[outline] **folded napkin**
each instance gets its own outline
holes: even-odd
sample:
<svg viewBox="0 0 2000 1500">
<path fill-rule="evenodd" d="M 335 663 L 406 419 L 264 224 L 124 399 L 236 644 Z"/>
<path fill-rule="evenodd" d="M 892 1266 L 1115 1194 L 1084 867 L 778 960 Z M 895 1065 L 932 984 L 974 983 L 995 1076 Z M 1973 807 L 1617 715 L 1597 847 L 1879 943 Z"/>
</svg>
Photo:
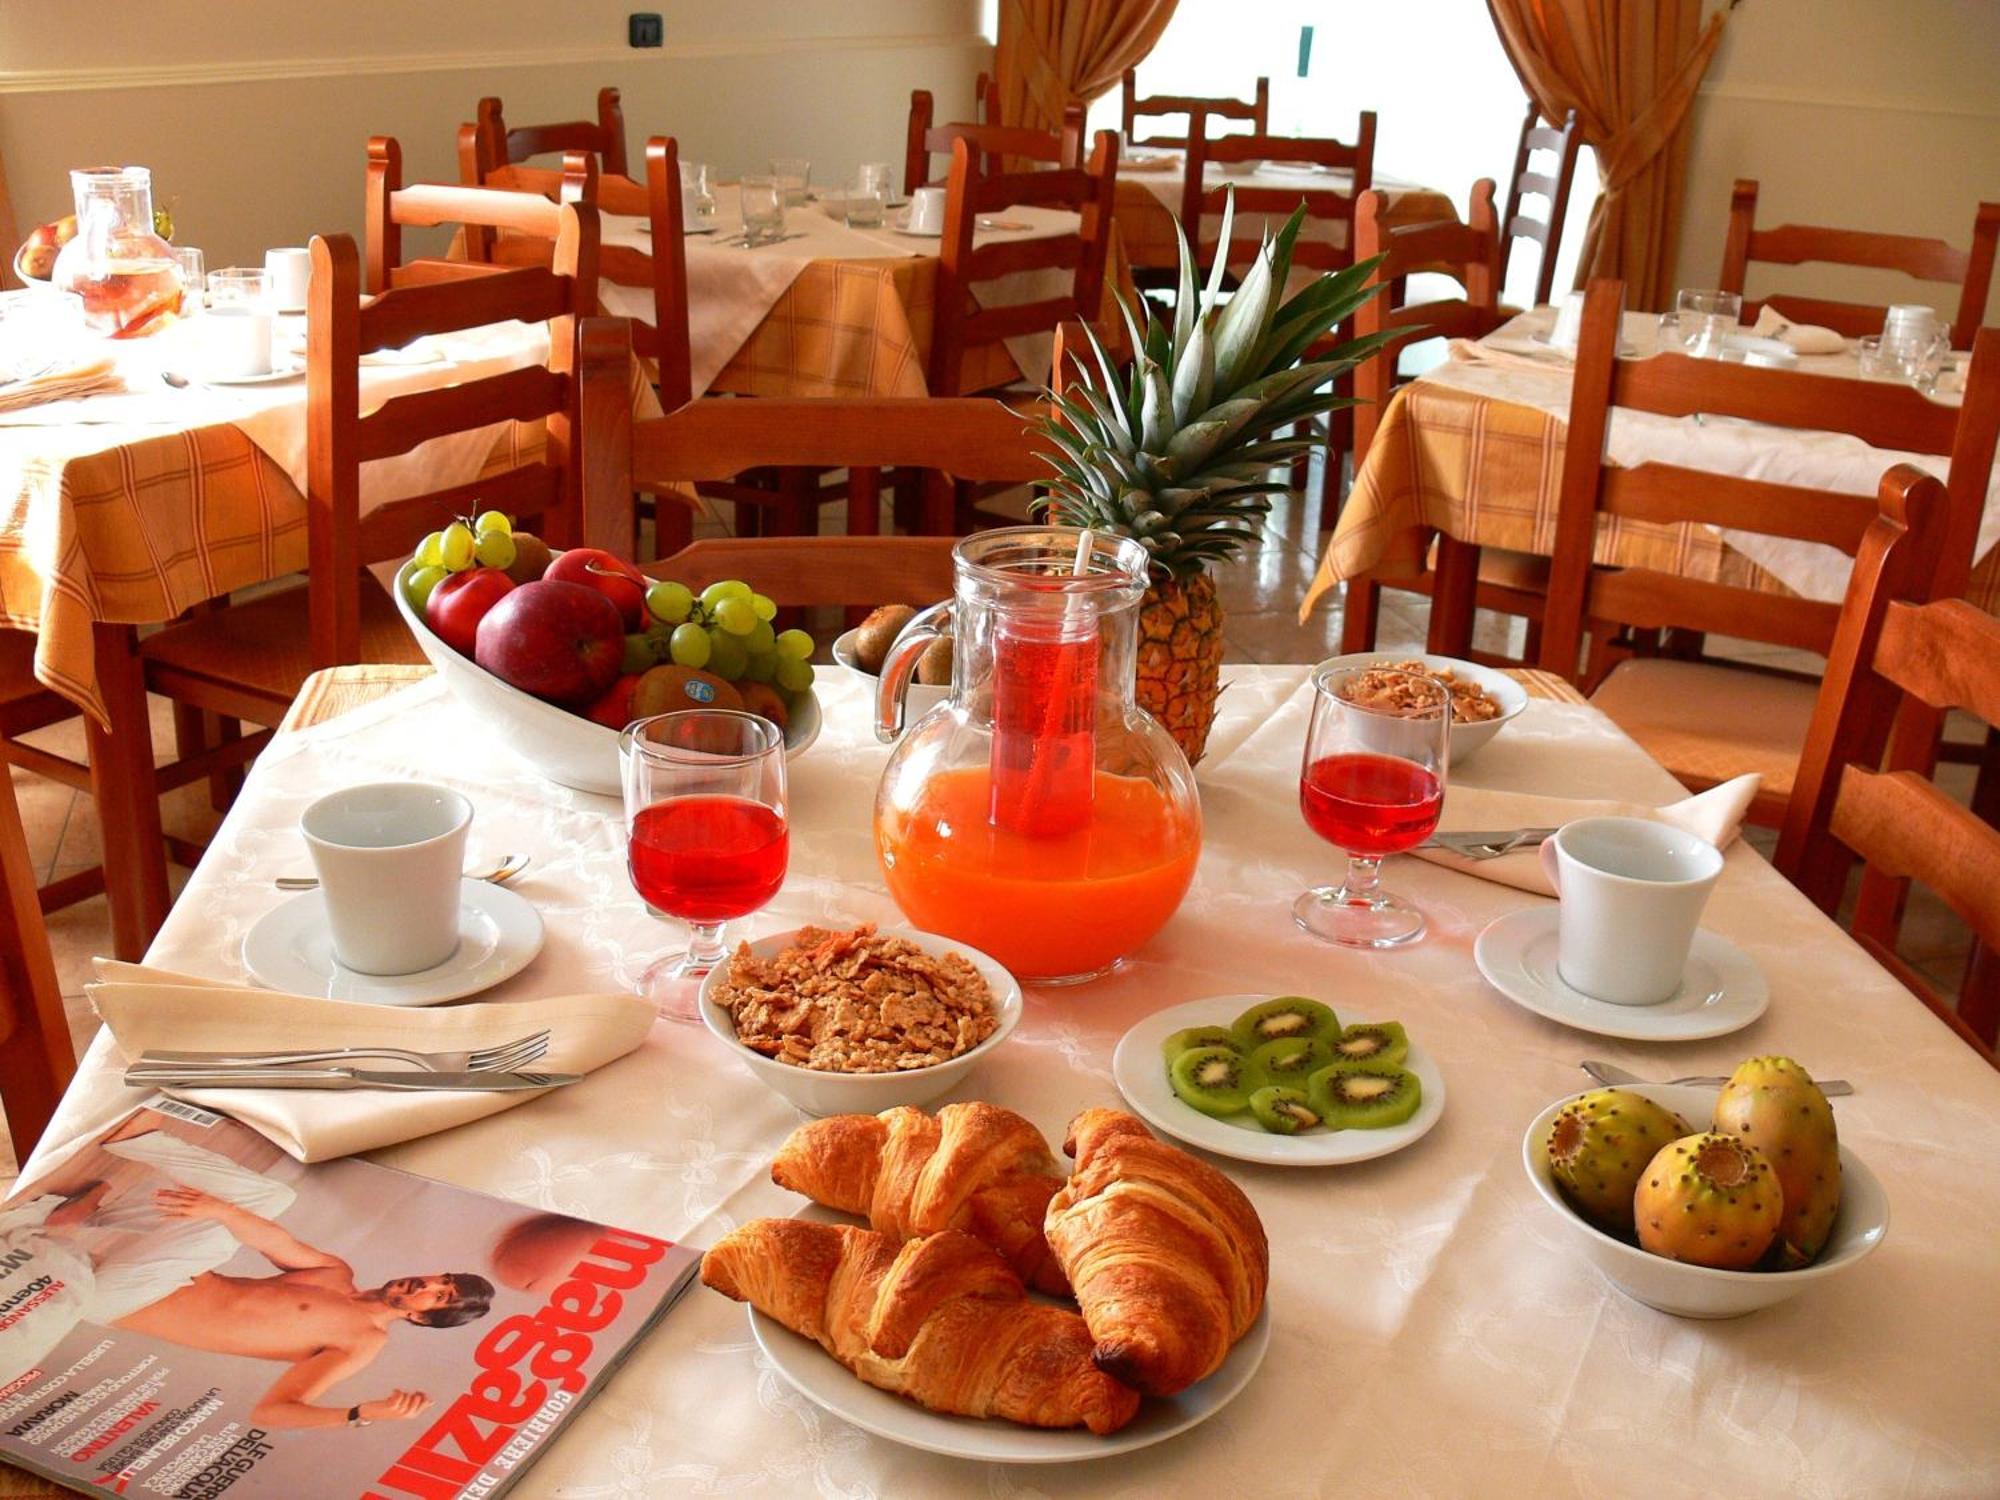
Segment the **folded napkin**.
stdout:
<svg viewBox="0 0 2000 1500">
<path fill-rule="evenodd" d="M 1527 348 L 1503 346 L 1487 341 L 1452 339 L 1447 343 L 1447 359 L 1454 362 L 1478 364 L 1505 369 L 1528 370 L 1546 374 L 1573 364 L 1573 354 L 1548 345 L 1532 345 L 1538 352 L 1530 353 Z"/>
<path fill-rule="evenodd" d="M 1758 336 L 1778 339 L 1801 355 L 1841 354 L 1846 350 L 1846 340 L 1834 330 L 1819 326 L 1792 323 L 1767 305 L 1762 308 L 1751 332 Z"/>
<path fill-rule="evenodd" d="M 37 358 L 0 364 L 0 413 L 105 391 L 124 389 L 112 357 L 102 356 L 92 359 Z"/>
<path fill-rule="evenodd" d="M 1577 800 L 1484 789 L 1457 784 L 1448 785 L 1439 827 L 1440 832 L 1502 831 L 1523 828 L 1557 827 L 1588 816 L 1624 816 L 1657 820 L 1693 834 L 1723 849 L 1734 840 L 1762 779 L 1750 773 L 1661 808 L 1606 800 Z M 1442 848 L 1424 848 L 1412 852 L 1428 862 L 1536 894 L 1555 896 L 1542 871 L 1538 848 L 1527 848 L 1487 860 L 1469 860 Z"/>
<path fill-rule="evenodd" d="M 1119 162 L 1118 169 L 1121 176 L 1137 173 L 1160 173 L 1181 170 L 1184 158 L 1178 151 L 1145 156 L 1127 156 Z"/>
<path fill-rule="evenodd" d="M 100 959 L 88 994 L 128 1063 L 148 1049 L 223 1051 L 386 1045 L 421 1051 L 458 1050 L 498 1045 L 544 1028 L 551 1030 L 549 1053 L 532 1066 L 540 1071 L 589 1072 L 633 1051 L 645 1039 L 657 1014 L 653 1006 L 634 995 L 610 993 L 428 1008 L 401 1008 L 289 995 Z M 540 1092 L 431 1092 L 167 1089 L 170 1096 L 241 1119 L 303 1163 L 326 1160 L 434 1133 L 543 1097 Z"/>
</svg>

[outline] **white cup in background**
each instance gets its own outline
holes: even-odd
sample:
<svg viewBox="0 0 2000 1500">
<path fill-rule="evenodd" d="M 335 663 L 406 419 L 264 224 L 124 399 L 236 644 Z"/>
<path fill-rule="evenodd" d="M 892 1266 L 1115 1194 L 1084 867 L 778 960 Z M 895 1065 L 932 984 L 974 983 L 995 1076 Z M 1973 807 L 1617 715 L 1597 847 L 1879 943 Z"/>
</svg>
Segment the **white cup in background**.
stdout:
<svg viewBox="0 0 2000 1500">
<path fill-rule="evenodd" d="M 264 263 L 274 308 L 281 313 L 300 313 L 306 309 L 311 273 L 311 259 L 309 250 L 300 246 L 267 250 Z"/>
<path fill-rule="evenodd" d="M 1578 345 L 1586 295 L 1581 292 L 1570 292 L 1557 305 L 1557 317 L 1549 336 L 1549 343 L 1551 348 L 1573 353 Z"/>
<path fill-rule="evenodd" d="M 906 228 L 909 232 L 928 235 L 942 235 L 944 227 L 946 199 L 946 190 L 940 186 L 923 186 L 911 191 Z"/>
<path fill-rule="evenodd" d="M 1722 867 L 1722 854 L 1708 842 L 1668 825 L 1640 818 L 1594 817 L 1568 823 L 1540 847 L 1541 868 L 1560 897 L 1558 967 L 1563 982 L 1590 997 L 1617 1005 L 1644 1006 L 1668 1001 L 1681 984 L 1701 914 Z"/>
<path fill-rule="evenodd" d="M 300 825 L 318 876 L 337 961 L 350 971 L 380 975 L 410 974 L 432 968 L 449 958 L 458 945 L 464 851 L 473 809 L 466 797 L 442 786 L 411 782 L 356 785 L 321 797 L 305 810 Z"/>
<path fill-rule="evenodd" d="M 212 308 L 199 323 L 200 372 L 212 378 L 239 379 L 269 374 L 272 369 L 273 315 L 268 308 L 249 304 L 228 304 Z"/>
</svg>

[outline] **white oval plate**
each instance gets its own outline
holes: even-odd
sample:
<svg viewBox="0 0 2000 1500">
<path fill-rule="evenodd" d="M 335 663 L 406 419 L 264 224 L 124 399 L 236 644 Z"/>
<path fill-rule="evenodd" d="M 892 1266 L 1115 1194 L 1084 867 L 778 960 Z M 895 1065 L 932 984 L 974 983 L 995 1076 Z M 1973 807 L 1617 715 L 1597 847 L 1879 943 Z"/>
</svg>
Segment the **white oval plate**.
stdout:
<svg viewBox="0 0 2000 1500">
<path fill-rule="evenodd" d="M 342 968 L 335 959 L 321 891 L 308 891 L 264 914 L 246 934 L 241 948 L 244 964 L 258 984 L 284 992 L 346 1001 L 403 1006 L 423 1006 L 468 996 L 493 987 L 522 970 L 540 951 L 544 938 L 543 922 L 534 906 L 517 893 L 483 880 L 463 881 L 459 946 L 445 962 L 415 974 L 388 976 L 364 974 Z"/>
<path fill-rule="evenodd" d="M 1130 1028 L 1119 1041 L 1113 1059 L 1113 1078 L 1135 1113 L 1160 1131 L 1219 1155 L 1262 1164 L 1306 1166 L 1347 1164 L 1377 1158 L 1407 1147 L 1427 1134 L 1441 1117 L 1446 1101 L 1445 1083 L 1434 1062 L 1413 1041 L 1405 1067 L 1419 1078 L 1423 1096 L 1416 1114 L 1402 1124 L 1378 1129 L 1316 1130 L 1288 1136 L 1267 1132 L 1249 1115 L 1226 1119 L 1208 1116 L 1183 1103 L 1173 1092 L 1161 1051 L 1162 1042 L 1177 1030 L 1200 1025 L 1228 1026 L 1246 1007 L 1272 997 L 1269 993 L 1213 996 L 1158 1012 Z M 1368 1020 L 1393 1018 L 1356 1016 Z"/>
<path fill-rule="evenodd" d="M 1513 912 L 1486 926 L 1475 942 L 1474 957 L 1481 974 L 1502 994 L 1525 1009 L 1578 1030 L 1625 1040 L 1686 1041 L 1722 1036 L 1749 1026 L 1769 1008 L 1769 988 L 1755 960 L 1735 945 L 1704 928 L 1696 932 L 1683 984 L 1673 997 L 1657 1005 L 1629 1006 L 1605 1002 L 1573 989 L 1561 979 L 1557 966 L 1559 908 L 1548 904 Z"/>
<path fill-rule="evenodd" d="M 1084 1429 L 1044 1429 L 1022 1426 L 1000 1419 L 981 1419 L 928 1411 L 907 1399 L 867 1385 L 813 1341 L 794 1333 L 753 1308 L 747 1309 L 753 1338 L 781 1376 L 808 1400 L 866 1432 L 912 1448 L 970 1460 L 1019 1464 L 1074 1462 L 1127 1453 L 1165 1441 L 1207 1420 L 1241 1393 L 1261 1365 L 1270 1343 L 1270 1311 L 1268 1298 L 1257 1319 L 1214 1374 L 1172 1398 L 1145 1398 L 1133 1421 L 1115 1433 L 1099 1436 Z M 799 1217 L 838 1223 L 856 1222 L 839 1214 L 808 1207 Z"/>
<path fill-rule="evenodd" d="M 281 362 L 275 361 L 272 369 L 260 374 L 235 376 L 206 374 L 190 375 L 189 378 L 200 384 L 215 386 L 248 386 L 277 383 L 302 377 L 305 373 L 305 365 L 303 361 L 286 360 Z"/>
</svg>

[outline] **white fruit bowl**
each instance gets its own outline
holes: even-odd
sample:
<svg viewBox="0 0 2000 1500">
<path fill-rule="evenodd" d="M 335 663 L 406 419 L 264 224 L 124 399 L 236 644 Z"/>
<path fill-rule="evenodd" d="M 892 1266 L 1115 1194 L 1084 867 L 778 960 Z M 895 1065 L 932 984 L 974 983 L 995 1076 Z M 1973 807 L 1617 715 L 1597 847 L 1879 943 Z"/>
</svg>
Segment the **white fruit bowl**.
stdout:
<svg viewBox="0 0 2000 1500">
<path fill-rule="evenodd" d="M 711 970 L 700 987 L 699 1006 L 702 1022 L 769 1087 L 804 1112 L 816 1116 L 850 1113 L 874 1114 L 894 1107 L 923 1105 L 952 1089 L 1010 1036 L 1024 1011 L 1021 988 L 1007 969 L 985 953 L 951 939 L 905 927 L 881 929 L 885 935 L 906 938 L 934 957 L 957 952 L 981 974 L 992 993 L 997 1023 L 995 1031 L 981 1044 L 943 1063 L 898 1072 L 844 1073 L 813 1070 L 773 1060 L 739 1042 L 731 1013 L 712 997 L 728 980 L 728 962 Z M 797 936 L 794 930 L 750 942 L 751 951 L 761 958 L 781 952 Z"/>
<path fill-rule="evenodd" d="M 1465 660 L 1432 654 L 1377 651 L 1333 657 L 1319 665 L 1331 668 L 1361 668 L 1416 660 L 1431 669 L 1448 668 L 1459 678 L 1477 684 L 1501 707 L 1498 717 L 1479 722 L 1454 721 L 1450 729 L 1450 765 L 1454 769 L 1463 765 L 1527 706 L 1528 695 L 1524 687 L 1504 672 Z"/>
<path fill-rule="evenodd" d="M 1721 1319 L 1736 1317 L 1787 1301 L 1815 1284 L 1843 1274 L 1871 1253 L 1885 1237 L 1889 1220 L 1889 1202 L 1880 1181 L 1845 1144 L 1840 1147 L 1843 1198 L 1826 1245 L 1812 1265 L 1794 1271 L 1733 1271 L 1697 1266 L 1657 1256 L 1602 1231 L 1572 1208 L 1554 1179 L 1548 1159 L 1548 1141 L 1559 1111 L 1578 1095 L 1569 1094 L 1553 1102 L 1530 1124 L 1523 1141 L 1523 1163 L 1531 1182 L 1558 1219 L 1570 1228 L 1583 1255 L 1622 1293 L 1657 1310 L 1688 1318 Z M 1683 1085 L 1620 1085 L 1624 1089 L 1677 1112 L 1698 1131 L 1711 1119 L 1718 1089 Z"/>
<path fill-rule="evenodd" d="M 849 630 L 836 637 L 831 649 L 834 662 L 864 688 L 871 717 L 875 711 L 880 683 L 879 674 L 867 670 L 859 662 L 856 650 L 858 628 Z M 949 686 L 920 684 L 912 677 L 906 690 L 904 721 L 905 728 L 913 724 L 933 707 L 949 698 Z"/>
<path fill-rule="evenodd" d="M 400 567 L 390 591 L 405 624 L 454 697 L 491 722 L 496 736 L 511 752 L 560 785 L 612 797 L 621 796 L 618 732 L 522 691 L 478 666 L 432 632 L 422 617 L 409 606 L 402 587 L 406 573 L 416 565 L 412 560 Z M 816 694 L 801 701 L 788 726 L 785 738 L 787 761 L 796 758 L 818 737 L 822 715 Z"/>
</svg>

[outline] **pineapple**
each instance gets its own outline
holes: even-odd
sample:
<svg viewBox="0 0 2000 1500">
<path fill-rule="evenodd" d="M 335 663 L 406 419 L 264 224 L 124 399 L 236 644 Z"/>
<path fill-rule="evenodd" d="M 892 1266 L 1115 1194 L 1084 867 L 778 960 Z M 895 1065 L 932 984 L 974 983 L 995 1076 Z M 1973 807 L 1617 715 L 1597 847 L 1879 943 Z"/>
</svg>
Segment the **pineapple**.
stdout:
<svg viewBox="0 0 2000 1500">
<path fill-rule="evenodd" d="M 1293 245 L 1304 218 L 1303 205 L 1262 249 L 1231 298 L 1220 298 L 1225 256 L 1221 250 L 1197 301 L 1192 256 L 1182 236 L 1178 293 L 1170 322 L 1120 302 L 1135 355 L 1131 364 L 1117 368 L 1088 329 L 1096 366 L 1058 395 L 1037 429 L 1052 447 L 1044 456 L 1058 475 L 1036 506 L 1046 520 L 1137 538 L 1150 554 L 1155 576 L 1141 608 L 1137 669 L 1137 700 L 1167 727 L 1192 764 L 1203 754 L 1219 693 L 1223 612 L 1211 569 L 1255 542 L 1273 494 L 1285 493 L 1288 465 L 1325 439 L 1321 428 L 1304 437 L 1278 438 L 1278 432 L 1353 403 L 1332 393 L 1332 379 L 1375 351 L 1379 337 L 1324 348 L 1319 342 L 1375 292 L 1367 286 L 1375 261 L 1321 277 L 1282 303 Z M 1225 204 L 1220 245 L 1229 244 L 1234 194 Z"/>
</svg>

